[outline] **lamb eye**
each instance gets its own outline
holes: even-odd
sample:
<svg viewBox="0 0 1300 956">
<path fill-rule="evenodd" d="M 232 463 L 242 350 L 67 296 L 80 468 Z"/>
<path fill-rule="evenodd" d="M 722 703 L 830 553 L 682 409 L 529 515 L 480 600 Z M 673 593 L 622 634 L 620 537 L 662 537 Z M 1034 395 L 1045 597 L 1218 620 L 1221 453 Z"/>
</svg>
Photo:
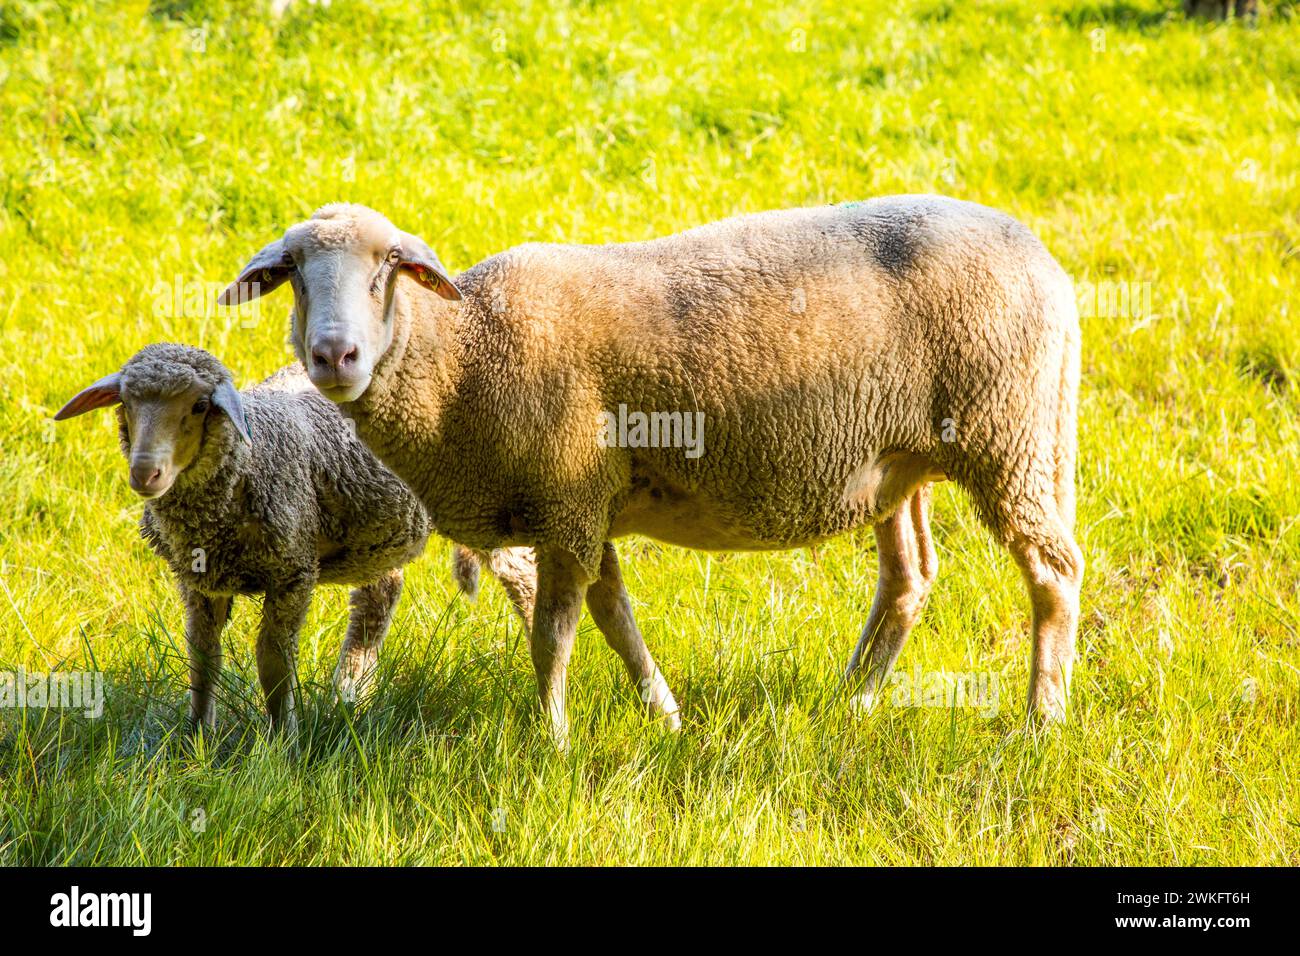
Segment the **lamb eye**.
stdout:
<svg viewBox="0 0 1300 956">
<path fill-rule="evenodd" d="M 209 401 L 206 399 L 199 399 L 194 405 L 192 409 L 192 414 L 198 415 L 206 412 L 209 407 Z"/>
<path fill-rule="evenodd" d="M 389 251 L 387 258 L 388 262 L 395 265 L 399 263 L 400 259 L 400 250 L 394 249 Z"/>
</svg>

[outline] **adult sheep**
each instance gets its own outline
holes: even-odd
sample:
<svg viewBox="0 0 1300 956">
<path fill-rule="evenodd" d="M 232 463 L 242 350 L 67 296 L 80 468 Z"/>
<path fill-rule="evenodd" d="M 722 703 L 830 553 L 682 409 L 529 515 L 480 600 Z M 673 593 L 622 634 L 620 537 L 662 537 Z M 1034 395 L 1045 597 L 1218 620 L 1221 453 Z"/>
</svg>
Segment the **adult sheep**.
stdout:
<svg viewBox="0 0 1300 956">
<path fill-rule="evenodd" d="M 970 494 L 982 519 L 1024 571 L 1034 612 L 1029 710 L 1047 718 L 1063 718 L 1071 670 L 1084 560 L 1073 538 L 1079 331 L 1071 281 L 1043 245 L 1021 223 L 985 207 L 938 196 L 899 196 L 834 206 L 744 215 L 653 241 L 598 246 L 527 244 L 490 257 L 453 280 L 427 245 L 364 206 L 329 204 L 258 252 L 222 297 L 238 302 L 290 281 L 295 292 L 292 343 L 317 387 L 357 422 L 360 437 L 418 493 L 440 531 L 477 549 L 526 544 L 537 550 L 538 593 L 530 644 L 541 700 L 557 740 L 566 739 L 566 669 L 584 596 L 597 624 L 628 664 L 650 707 L 675 722 L 675 703 L 635 627 L 612 541 L 633 532 L 694 549 L 783 549 L 813 544 L 864 524 L 874 526 L 879 552 L 879 589 L 847 671 L 867 705 L 875 698 L 925 603 L 937 570 L 929 526 L 929 484 L 951 478 Z M 608 440 L 608 415 L 630 411 L 703 415 L 703 448 L 622 447 Z"/>
</svg>

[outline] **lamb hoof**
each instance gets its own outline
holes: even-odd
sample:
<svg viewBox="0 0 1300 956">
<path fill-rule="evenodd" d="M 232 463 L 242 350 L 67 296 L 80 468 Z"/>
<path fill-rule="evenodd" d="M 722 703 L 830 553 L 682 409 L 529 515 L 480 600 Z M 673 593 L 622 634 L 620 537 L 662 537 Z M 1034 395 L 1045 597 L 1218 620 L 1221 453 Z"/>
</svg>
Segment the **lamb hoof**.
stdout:
<svg viewBox="0 0 1300 956">
<path fill-rule="evenodd" d="M 369 655 L 363 658 L 351 661 L 345 666 L 340 665 L 336 670 L 333 681 L 334 688 L 332 699 L 334 705 L 355 706 L 366 697 L 372 686 L 378 655 Z"/>
<path fill-rule="evenodd" d="M 350 707 L 355 706 L 360 696 L 359 682 L 351 676 L 336 679 L 332 698 L 332 702 L 336 707 L 340 705 Z"/>
<path fill-rule="evenodd" d="M 299 736 L 298 721 L 295 713 L 291 712 L 279 719 L 272 717 L 268 728 L 267 743 L 280 748 L 289 756 L 296 756 L 299 752 Z"/>
</svg>

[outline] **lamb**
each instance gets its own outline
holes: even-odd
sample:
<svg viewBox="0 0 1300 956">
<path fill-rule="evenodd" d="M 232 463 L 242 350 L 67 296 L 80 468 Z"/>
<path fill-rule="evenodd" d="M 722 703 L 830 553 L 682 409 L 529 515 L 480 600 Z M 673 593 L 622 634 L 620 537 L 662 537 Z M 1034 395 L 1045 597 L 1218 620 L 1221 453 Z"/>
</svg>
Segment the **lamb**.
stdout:
<svg viewBox="0 0 1300 956">
<path fill-rule="evenodd" d="M 928 598 L 938 566 L 929 526 L 931 483 L 952 479 L 970 495 L 983 522 L 1020 564 L 1033 607 L 1029 712 L 1047 719 L 1063 719 L 1073 661 L 1083 557 L 1073 538 L 1079 329 L 1071 281 L 1037 238 L 1019 222 L 987 207 L 937 196 L 896 196 L 831 206 L 744 215 L 651 241 L 599 246 L 527 244 L 490 257 L 453 280 L 427 245 L 371 209 L 346 203 L 326 206 L 257 253 L 220 301 L 244 301 L 291 281 L 295 297 L 291 342 L 316 386 L 356 422 L 361 439 L 418 494 L 440 529 L 473 548 L 530 545 L 537 552 L 537 598 L 529 643 L 541 702 L 557 742 L 566 740 L 566 669 L 583 600 L 607 639 L 624 657 L 650 708 L 676 723 L 675 703 L 634 622 L 612 542 L 633 533 L 700 550 L 783 549 L 814 544 L 862 525 L 873 526 L 879 553 L 878 589 L 845 675 L 856 706 L 871 707 Z M 623 407 L 647 413 L 690 413 L 706 424 L 702 454 L 609 439 L 608 418 Z"/>
<path fill-rule="evenodd" d="M 204 350 L 173 344 L 152 344 L 139 351 L 121 369 L 81 391 L 54 416 L 58 421 L 118 403 L 120 445 L 130 464 L 130 487 L 146 500 L 141 535 L 170 566 L 186 610 L 186 639 L 190 660 L 190 718 L 192 727 L 215 725 L 215 689 L 222 662 L 220 637 L 237 595 L 265 594 L 256 658 L 272 728 L 292 732 L 295 726 L 294 670 L 299 632 L 316 583 L 352 584 L 350 618 L 334 678 L 336 698 L 351 703 L 365 694 L 403 586 L 403 566 L 423 551 L 430 529 L 428 516 L 414 495 L 365 448 L 336 407 L 315 392 L 300 365 L 290 366 L 241 394 L 224 365 Z M 531 613 L 529 553 L 490 556 L 467 551 L 457 556 L 457 569 L 489 560 L 515 575 L 504 582 L 525 622 Z"/>
</svg>

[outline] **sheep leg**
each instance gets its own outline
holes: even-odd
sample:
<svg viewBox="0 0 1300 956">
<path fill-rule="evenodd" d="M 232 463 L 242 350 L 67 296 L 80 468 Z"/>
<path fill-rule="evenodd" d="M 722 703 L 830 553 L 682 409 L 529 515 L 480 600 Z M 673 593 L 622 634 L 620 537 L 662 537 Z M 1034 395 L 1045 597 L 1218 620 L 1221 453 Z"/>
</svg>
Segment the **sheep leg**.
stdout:
<svg viewBox="0 0 1300 956">
<path fill-rule="evenodd" d="M 616 549 L 612 543 L 605 542 L 599 577 L 587 590 L 586 603 L 592 617 L 611 648 L 620 656 L 650 713 L 659 717 L 668 729 L 677 731 L 681 724 L 677 703 L 646 646 L 633 615 L 630 600 L 622 579 Z"/>
<path fill-rule="evenodd" d="M 548 552 L 538 555 L 537 599 L 530 638 L 530 650 L 536 674 L 540 702 L 549 724 L 552 739 L 561 750 L 567 749 L 568 727 L 566 708 L 567 666 L 571 654 L 586 589 L 586 578 L 576 561 L 569 555 L 559 552 Z"/>
<path fill-rule="evenodd" d="M 458 544 L 453 548 L 453 576 L 462 593 L 472 602 L 476 599 L 479 587 L 480 566 L 487 565 L 499 582 L 527 631 L 531 629 L 536 593 L 536 562 L 531 548 L 523 547 L 498 548 L 491 551 L 477 551 Z"/>
<path fill-rule="evenodd" d="M 532 549 L 525 547 L 496 548 L 485 556 L 488 566 L 503 588 L 515 611 L 522 621 L 526 629 L 531 629 L 537 592 L 537 564 Z"/>
<path fill-rule="evenodd" d="M 190 695 L 190 730 L 215 727 L 215 689 L 222 667 L 221 633 L 230 616 L 233 599 L 227 596 L 209 597 L 194 591 L 184 590 L 183 595 L 186 611 L 186 641 L 189 659 Z"/>
<path fill-rule="evenodd" d="M 878 555 L 878 585 L 868 619 L 846 670 L 846 681 L 858 690 L 851 703 L 856 709 L 869 710 L 879 698 L 881 689 L 923 609 L 937 573 L 937 557 L 930 532 L 930 487 L 928 483 L 921 486 L 906 499 L 893 516 L 875 526 Z"/>
<path fill-rule="evenodd" d="M 272 731 L 284 733 L 292 739 L 297 727 L 295 700 L 296 664 L 298 635 L 310 603 L 313 587 L 312 583 L 296 583 L 287 587 L 266 590 L 262 621 L 256 648 L 256 656 L 259 678 L 266 700 Z"/>
<path fill-rule="evenodd" d="M 1021 569 L 1031 599 L 1033 642 L 1028 707 L 1030 715 L 1053 721 L 1065 719 L 1068 690 L 1075 656 L 1075 642 L 1079 612 L 1079 597 L 1083 572 L 1082 554 L 1063 522 L 1052 529 L 1048 536 L 1035 535 L 1036 540 L 1017 535 L 1008 544 Z"/>
<path fill-rule="evenodd" d="M 390 626 L 403 587 L 403 571 L 399 568 L 388 571 L 376 581 L 351 591 L 349 624 L 334 677 L 334 701 L 354 705 L 368 690 L 377 666 L 378 655 Z"/>
</svg>

